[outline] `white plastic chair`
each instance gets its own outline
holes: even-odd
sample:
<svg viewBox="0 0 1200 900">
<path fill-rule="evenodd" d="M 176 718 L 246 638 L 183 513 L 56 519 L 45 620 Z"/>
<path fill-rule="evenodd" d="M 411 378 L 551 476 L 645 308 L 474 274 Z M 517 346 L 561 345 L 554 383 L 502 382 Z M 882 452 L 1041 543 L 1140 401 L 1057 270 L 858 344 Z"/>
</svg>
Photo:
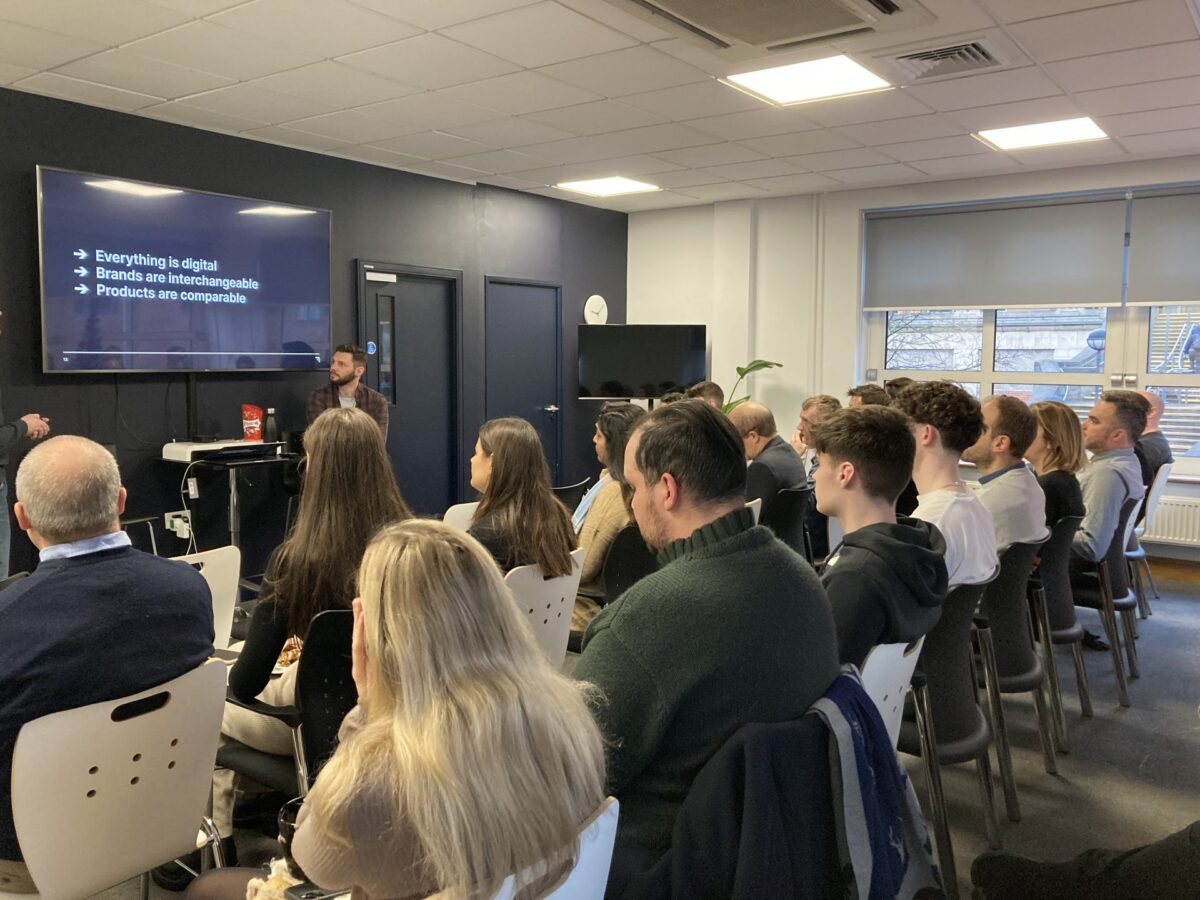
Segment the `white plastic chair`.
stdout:
<svg viewBox="0 0 1200 900">
<path fill-rule="evenodd" d="M 545 895 L 546 900 L 602 900 L 609 875 L 619 815 L 619 802 L 610 796 L 597 809 L 582 826 L 579 836 L 579 850 L 575 865 L 562 883 Z M 492 900 L 512 900 L 515 893 L 515 876 L 510 874 Z"/>
<path fill-rule="evenodd" d="M 572 552 L 572 572 L 568 575 L 551 578 L 544 577 L 541 568 L 535 565 L 517 567 L 509 571 L 504 579 L 518 606 L 526 612 L 539 645 L 551 663 L 557 668 L 562 666 L 565 660 L 572 613 L 581 575 L 585 551 L 581 548 Z"/>
<path fill-rule="evenodd" d="M 226 665 L 214 660 L 164 684 L 127 697 L 51 714 L 23 725 L 13 750 L 12 805 L 15 828 L 29 872 L 40 893 L 36 895 L 0 893 L 2 900 L 27 900 L 36 896 L 66 900 L 90 896 L 141 874 L 143 899 L 148 895 L 148 870 L 197 849 L 197 826 L 216 839 L 211 820 L 205 819 L 226 691 Z"/>
<path fill-rule="evenodd" d="M 238 599 L 241 559 L 240 549 L 231 545 L 211 550 L 172 558 L 173 560 L 188 563 L 197 569 L 207 582 L 212 598 L 214 621 L 214 648 L 226 650 L 230 641 L 234 610 Z"/>
<path fill-rule="evenodd" d="M 1141 544 L 1143 536 L 1152 525 L 1157 506 L 1166 488 L 1173 463 L 1166 463 L 1160 467 L 1150 487 L 1146 500 L 1145 515 L 1141 524 L 1135 527 L 1133 541 L 1127 545 L 1126 557 L 1132 565 L 1139 592 L 1139 603 L 1143 619 L 1152 612 L 1141 585 L 1141 571 L 1144 571 L 1155 597 L 1161 596 L 1157 590 L 1144 548 Z"/>
<path fill-rule="evenodd" d="M 744 505 L 751 510 L 753 517 L 754 523 L 756 526 L 759 522 L 762 506 L 762 498 L 755 498 Z"/>
<path fill-rule="evenodd" d="M 877 645 L 869 651 L 861 670 L 861 678 L 864 689 L 878 708 L 894 749 L 897 745 L 903 716 L 905 700 L 924 641 L 923 636 L 913 643 L 903 642 Z"/>
<path fill-rule="evenodd" d="M 465 531 L 470 528 L 475 511 L 479 505 L 478 500 L 474 502 L 463 503 L 450 506 L 443 515 L 443 521 L 447 524 Z"/>
</svg>

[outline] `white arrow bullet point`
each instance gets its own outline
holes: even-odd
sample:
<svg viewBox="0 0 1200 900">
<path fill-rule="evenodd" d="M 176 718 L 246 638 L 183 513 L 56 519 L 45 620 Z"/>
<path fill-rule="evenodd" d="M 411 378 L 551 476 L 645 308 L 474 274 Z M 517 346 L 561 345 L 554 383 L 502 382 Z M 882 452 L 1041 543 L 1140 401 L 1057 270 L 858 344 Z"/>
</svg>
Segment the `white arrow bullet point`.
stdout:
<svg viewBox="0 0 1200 900">
<path fill-rule="evenodd" d="M 79 259 L 88 259 L 88 253 L 82 249 L 78 249 L 74 252 L 74 256 Z"/>
<path fill-rule="evenodd" d="M 74 290 L 79 293 L 84 294 L 90 293 L 87 287 L 83 285 L 77 285 Z"/>
</svg>

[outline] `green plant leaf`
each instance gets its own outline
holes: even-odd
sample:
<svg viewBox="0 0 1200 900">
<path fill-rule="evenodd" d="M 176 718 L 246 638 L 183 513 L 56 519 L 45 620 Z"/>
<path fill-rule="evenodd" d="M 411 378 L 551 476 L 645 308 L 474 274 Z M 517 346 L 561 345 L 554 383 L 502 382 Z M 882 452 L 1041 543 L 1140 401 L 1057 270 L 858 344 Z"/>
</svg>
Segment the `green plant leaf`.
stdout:
<svg viewBox="0 0 1200 900">
<path fill-rule="evenodd" d="M 751 398 L 747 395 L 736 400 L 725 403 L 722 408 L 722 412 L 727 415 L 732 410 L 743 403 L 748 401 Z"/>
<path fill-rule="evenodd" d="M 736 370 L 739 376 L 744 377 L 744 376 L 764 369 L 782 367 L 781 363 L 761 359 L 757 359 L 752 361 L 743 367 L 738 367 Z"/>
</svg>

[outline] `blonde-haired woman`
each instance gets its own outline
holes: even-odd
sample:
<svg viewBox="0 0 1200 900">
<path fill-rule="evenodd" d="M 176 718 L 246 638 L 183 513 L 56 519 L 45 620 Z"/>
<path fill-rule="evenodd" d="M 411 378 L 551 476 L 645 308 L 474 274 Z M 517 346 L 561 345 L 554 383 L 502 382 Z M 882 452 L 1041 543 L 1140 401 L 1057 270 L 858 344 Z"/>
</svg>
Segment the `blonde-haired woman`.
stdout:
<svg viewBox="0 0 1200 900">
<path fill-rule="evenodd" d="M 1087 463 L 1083 447 L 1080 419 L 1073 409 L 1058 401 L 1040 401 L 1029 406 L 1037 417 L 1038 427 L 1036 437 L 1024 456 L 1032 464 L 1046 498 L 1046 523 L 1050 528 L 1062 517 L 1085 515 L 1081 489 L 1076 475 Z"/>
<path fill-rule="evenodd" d="M 360 702 L 343 723 L 340 747 L 322 770 L 306 800 L 292 847 L 294 857 L 311 881 L 329 889 L 353 887 L 355 898 L 424 896 L 437 892 L 448 898 L 490 898 L 509 874 L 518 873 L 518 897 L 541 897 L 568 873 L 577 851 L 576 833 L 604 798 L 604 747 L 580 686 L 555 671 L 538 648 L 488 552 L 466 533 L 435 521 L 414 519 L 384 528 L 368 547 L 359 572 L 360 599 L 356 598 L 353 665 Z M 244 896 L 246 877 L 224 869 L 196 882 L 191 897 Z"/>
</svg>

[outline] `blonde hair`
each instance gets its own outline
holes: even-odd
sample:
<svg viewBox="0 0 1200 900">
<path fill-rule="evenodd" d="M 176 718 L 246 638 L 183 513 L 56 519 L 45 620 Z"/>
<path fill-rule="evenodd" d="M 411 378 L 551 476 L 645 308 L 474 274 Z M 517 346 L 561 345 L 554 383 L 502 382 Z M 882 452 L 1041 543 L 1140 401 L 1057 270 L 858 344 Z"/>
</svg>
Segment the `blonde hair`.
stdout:
<svg viewBox="0 0 1200 900">
<path fill-rule="evenodd" d="M 469 535 L 437 521 L 413 519 L 384 528 L 366 549 L 359 573 L 370 683 L 365 726 L 342 744 L 327 764 L 306 801 L 336 839 L 350 846 L 346 814 L 355 795 L 369 785 L 392 798 L 398 816 L 419 841 L 419 857 L 431 879 L 448 898 L 490 898 L 509 874 L 518 873 L 518 897 L 540 896 L 568 870 L 577 852 L 576 832 L 605 796 L 604 744 L 584 697 L 590 688 L 558 674 L 542 653 L 487 551 Z"/>
<path fill-rule="evenodd" d="M 1083 446 L 1080 420 L 1077 414 L 1069 406 L 1057 401 L 1040 401 L 1028 407 L 1035 413 L 1047 450 L 1040 469 L 1046 472 L 1062 470 L 1072 474 L 1079 472 L 1085 466 L 1087 461 Z"/>
<path fill-rule="evenodd" d="M 78 435 L 61 435 L 37 445 L 24 457 L 15 477 L 15 491 L 33 528 L 52 544 L 61 544 L 116 531 L 119 527 L 117 510 L 121 481 L 116 459 L 101 445 Z"/>
</svg>

